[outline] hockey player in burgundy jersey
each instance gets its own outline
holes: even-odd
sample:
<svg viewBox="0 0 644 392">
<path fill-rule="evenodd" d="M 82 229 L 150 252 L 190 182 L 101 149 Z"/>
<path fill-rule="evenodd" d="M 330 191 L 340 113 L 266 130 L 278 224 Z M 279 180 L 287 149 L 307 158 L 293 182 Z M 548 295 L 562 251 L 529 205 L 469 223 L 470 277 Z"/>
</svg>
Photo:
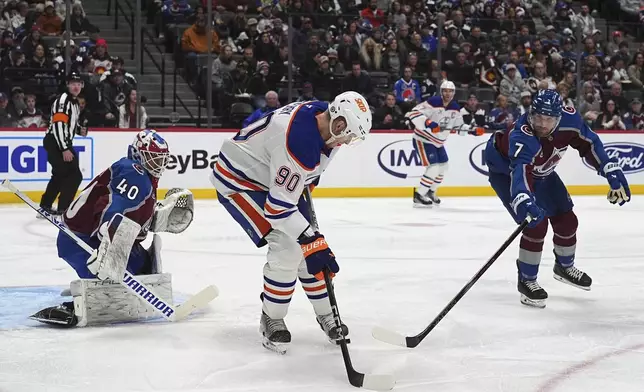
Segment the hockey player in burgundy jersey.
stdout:
<svg viewBox="0 0 644 392">
<path fill-rule="evenodd" d="M 576 149 L 584 160 L 595 168 L 600 175 L 606 178 L 609 185 L 608 199 L 611 203 L 622 205 L 630 200 L 631 193 L 626 179 L 618 163 L 608 158 L 601 140 L 585 123 L 573 107 L 563 107 L 561 98 L 555 90 L 542 90 L 536 95 L 529 112 L 521 116 L 510 131 L 497 131 L 490 139 L 484 152 L 489 170 L 489 182 L 515 221 L 519 223 L 529 217 L 533 220 L 523 232 L 517 264 L 518 268 L 518 288 L 523 304 L 543 308 L 548 295 L 537 282 L 537 278 L 543 245 L 549 221 L 554 233 L 553 240 L 555 258 L 554 279 L 585 290 L 590 290 L 592 279 L 575 266 L 576 233 L 578 221 L 573 209 L 573 203 L 563 182 L 554 170 L 569 146 Z"/>
<path fill-rule="evenodd" d="M 81 279 L 97 279 L 104 280 L 110 277 L 109 263 L 113 261 L 125 263 L 127 271 L 134 275 L 156 274 L 161 272 L 153 250 L 158 252 L 160 248 L 160 239 L 155 235 L 151 251 L 146 250 L 141 243 L 146 237 L 150 229 L 155 232 L 166 231 L 176 233 L 183 231 L 192 219 L 192 211 L 185 218 L 185 228 L 171 228 L 165 212 L 172 210 L 171 206 L 163 208 L 168 196 L 161 202 L 157 203 L 156 195 L 158 182 L 167 165 L 169 157 L 169 149 L 165 140 L 154 130 L 143 130 L 137 134 L 133 143 L 129 148 L 127 157 L 122 158 L 92 180 L 89 184 L 72 203 L 63 216 L 63 223 L 81 239 L 97 251 L 91 256 L 72 239 L 62 232 L 58 234 L 57 243 L 58 255 L 72 267 Z M 74 325 L 74 310 L 70 302 L 62 306 L 44 309 L 31 317 L 41 322 L 69 325 Z M 124 238 L 123 221 L 134 228 L 129 238 Z M 119 255 L 126 255 L 127 260 L 118 260 Z"/>
</svg>

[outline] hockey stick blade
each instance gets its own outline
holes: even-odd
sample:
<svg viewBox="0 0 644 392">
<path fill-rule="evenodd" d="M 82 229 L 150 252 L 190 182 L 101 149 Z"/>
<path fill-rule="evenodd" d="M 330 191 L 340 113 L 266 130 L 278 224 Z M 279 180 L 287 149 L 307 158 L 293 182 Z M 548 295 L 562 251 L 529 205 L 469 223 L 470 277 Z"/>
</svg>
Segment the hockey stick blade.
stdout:
<svg viewBox="0 0 644 392">
<path fill-rule="evenodd" d="M 216 286 L 212 285 L 205 288 L 201 291 L 190 298 L 190 299 L 178 306 L 171 320 L 176 322 L 184 319 L 190 315 L 194 311 L 203 308 L 208 305 L 211 301 L 218 297 L 219 292 Z"/>
<path fill-rule="evenodd" d="M 440 322 L 475 284 L 508 247 L 530 223 L 531 219 L 529 216 L 518 226 L 494 254 L 477 272 L 468 282 L 431 322 L 423 331 L 414 336 L 404 336 L 392 331 L 379 327 L 375 327 L 372 331 L 372 336 L 376 339 L 394 345 L 410 348 L 414 348 L 418 346 Z"/>
<path fill-rule="evenodd" d="M 414 347 L 418 344 L 410 345 L 409 343 L 410 338 L 404 336 L 394 331 L 389 330 L 381 327 L 374 327 L 372 331 L 372 336 L 377 340 L 393 345 L 404 347 Z"/>
<path fill-rule="evenodd" d="M 395 385 L 395 380 L 393 376 L 389 375 L 378 375 L 364 374 L 362 382 L 362 388 L 370 390 L 381 391 L 392 390 Z M 352 385 L 357 386 L 353 384 L 353 382 Z"/>
</svg>

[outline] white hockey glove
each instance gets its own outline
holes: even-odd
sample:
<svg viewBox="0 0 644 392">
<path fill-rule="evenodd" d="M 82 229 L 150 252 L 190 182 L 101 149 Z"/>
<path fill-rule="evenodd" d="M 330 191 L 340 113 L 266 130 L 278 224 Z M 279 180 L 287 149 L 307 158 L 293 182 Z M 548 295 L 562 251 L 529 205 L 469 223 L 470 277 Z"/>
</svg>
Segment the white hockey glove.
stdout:
<svg viewBox="0 0 644 392">
<path fill-rule="evenodd" d="M 165 198 L 157 203 L 150 231 L 157 233 L 160 232 L 166 232 L 178 234 L 182 232 L 188 228 L 192 221 L 194 216 L 194 197 L 189 189 L 173 188 L 166 193 Z"/>
<path fill-rule="evenodd" d="M 94 251 L 87 261 L 88 270 L 100 280 L 105 280 L 109 279 L 113 281 L 118 282 L 122 280 L 125 272 L 130 254 L 134 243 L 141 230 L 141 226 L 137 223 L 126 217 L 121 214 L 115 214 L 110 221 L 103 224 L 99 230 L 99 237 L 101 241 L 99 248 Z"/>
</svg>

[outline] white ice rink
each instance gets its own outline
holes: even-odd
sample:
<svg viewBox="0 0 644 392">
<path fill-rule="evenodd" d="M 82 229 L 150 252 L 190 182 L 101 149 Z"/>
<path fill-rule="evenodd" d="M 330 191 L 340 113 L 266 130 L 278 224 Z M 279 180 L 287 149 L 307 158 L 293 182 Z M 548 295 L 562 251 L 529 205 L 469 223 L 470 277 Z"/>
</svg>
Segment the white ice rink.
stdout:
<svg viewBox="0 0 644 392">
<path fill-rule="evenodd" d="M 574 197 L 579 218 L 577 265 L 594 279 L 592 291 L 585 292 L 555 281 L 552 277 L 551 231 L 545 245 L 540 281 L 550 295 L 545 310 L 521 306 L 516 288 L 517 240 L 417 349 L 403 349 L 375 341 L 369 333 L 374 325 L 389 326 L 405 334 L 414 334 L 423 329 L 513 231 L 513 223 L 498 201 L 492 198 L 444 198 L 440 210 L 412 210 L 409 199 L 317 199 L 315 203 L 321 227 L 342 268 L 335 282 L 340 313 L 351 330 L 351 351 L 355 367 L 362 372 L 394 372 L 398 381 L 395 390 L 412 392 L 523 391 L 644 391 L 644 204 L 637 199 L 623 208 L 610 205 L 603 197 Z M 25 318 L 42 307 L 62 302 L 57 293 L 76 276 L 64 261 L 57 259 L 54 240 L 57 230 L 24 206 L 0 206 L 0 392 L 97 391 L 209 391 L 316 392 L 355 391 L 347 382 L 340 350 L 326 341 L 303 291 L 298 286 L 286 321 L 294 338 L 288 353 L 282 357 L 261 347 L 258 331 L 264 250 L 256 248 L 216 201 L 198 202 L 195 223 L 181 236 L 164 235 L 164 269 L 173 274 L 175 297 L 183 298 L 209 284 L 217 284 L 221 294 L 206 312 L 177 324 L 158 322 L 70 330 L 50 329 Z"/>
</svg>

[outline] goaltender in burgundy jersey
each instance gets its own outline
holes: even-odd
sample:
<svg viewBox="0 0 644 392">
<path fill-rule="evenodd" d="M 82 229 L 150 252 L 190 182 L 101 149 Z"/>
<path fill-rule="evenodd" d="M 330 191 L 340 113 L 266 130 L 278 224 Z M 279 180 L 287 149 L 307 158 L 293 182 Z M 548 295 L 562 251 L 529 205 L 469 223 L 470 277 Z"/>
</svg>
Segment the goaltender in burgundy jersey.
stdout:
<svg viewBox="0 0 644 392">
<path fill-rule="evenodd" d="M 123 157 L 94 179 L 82 192 L 66 212 L 63 217 L 65 224 L 76 233 L 91 237 L 96 236 L 101 225 L 105 222 L 109 222 L 115 213 L 120 213 L 141 225 L 142 230 L 137 240 L 141 241 L 145 239 L 153 216 L 156 202 L 157 179 L 149 175 L 136 161 Z"/>
</svg>

